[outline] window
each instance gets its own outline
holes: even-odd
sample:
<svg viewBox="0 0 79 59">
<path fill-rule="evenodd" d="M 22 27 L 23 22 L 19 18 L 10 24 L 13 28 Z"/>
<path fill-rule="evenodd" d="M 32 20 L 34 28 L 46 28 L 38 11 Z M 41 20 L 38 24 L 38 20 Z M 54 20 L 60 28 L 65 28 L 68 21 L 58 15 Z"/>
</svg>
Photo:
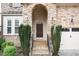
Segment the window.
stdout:
<svg viewBox="0 0 79 59">
<path fill-rule="evenodd" d="M 73 33 L 74 32 L 78 32 L 79 30 L 79 28 L 72 28 Z"/>
<path fill-rule="evenodd" d="M 15 20 L 15 33 L 18 33 L 19 25 L 19 20 Z"/>
<path fill-rule="evenodd" d="M 19 25 L 23 22 L 22 17 L 23 16 L 3 16 L 3 35 L 18 35 L 18 33 Z"/>
<path fill-rule="evenodd" d="M 7 33 L 10 34 L 11 34 L 11 20 L 8 20 L 7 23 Z"/>
<path fill-rule="evenodd" d="M 67 31 L 68 33 L 69 29 L 67 28 L 62 28 L 62 31 Z"/>
</svg>

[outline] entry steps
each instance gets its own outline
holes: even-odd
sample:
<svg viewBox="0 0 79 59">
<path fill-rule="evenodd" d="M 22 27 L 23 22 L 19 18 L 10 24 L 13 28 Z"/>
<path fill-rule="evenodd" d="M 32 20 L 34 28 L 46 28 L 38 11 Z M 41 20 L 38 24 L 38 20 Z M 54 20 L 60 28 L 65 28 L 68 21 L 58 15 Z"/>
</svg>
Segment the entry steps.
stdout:
<svg viewBox="0 0 79 59">
<path fill-rule="evenodd" d="M 49 52 L 47 44 L 47 41 L 42 39 L 36 39 L 38 40 L 34 40 L 33 42 L 32 55 L 33 56 L 49 56 Z"/>
</svg>

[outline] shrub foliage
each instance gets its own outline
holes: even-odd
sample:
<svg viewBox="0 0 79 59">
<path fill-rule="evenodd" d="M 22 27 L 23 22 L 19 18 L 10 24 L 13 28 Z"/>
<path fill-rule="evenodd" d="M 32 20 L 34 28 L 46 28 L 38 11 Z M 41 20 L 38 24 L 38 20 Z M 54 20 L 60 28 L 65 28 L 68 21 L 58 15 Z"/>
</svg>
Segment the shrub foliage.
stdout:
<svg viewBox="0 0 79 59">
<path fill-rule="evenodd" d="M 51 37 L 52 41 L 53 49 L 54 50 L 53 55 L 58 55 L 59 48 L 60 48 L 61 36 L 61 26 L 59 25 L 57 26 L 52 26 L 51 31 Z"/>
<path fill-rule="evenodd" d="M 28 25 L 20 25 L 19 30 L 19 34 L 21 45 L 21 46 L 23 50 L 23 54 L 25 55 L 29 55 L 29 52 L 30 48 L 29 50 L 30 45 L 30 41 L 31 31 L 31 27 Z"/>
<path fill-rule="evenodd" d="M 15 56 L 16 54 L 16 47 L 14 46 L 8 46 L 4 48 L 3 55 L 6 56 Z"/>
<path fill-rule="evenodd" d="M 12 42 L 4 42 L 1 46 L 3 50 L 6 46 L 14 46 L 14 43 Z"/>
<path fill-rule="evenodd" d="M 1 51 L 1 46 L 5 41 L 5 39 L 1 37 L 0 40 L 0 49 Z"/>
</svg>

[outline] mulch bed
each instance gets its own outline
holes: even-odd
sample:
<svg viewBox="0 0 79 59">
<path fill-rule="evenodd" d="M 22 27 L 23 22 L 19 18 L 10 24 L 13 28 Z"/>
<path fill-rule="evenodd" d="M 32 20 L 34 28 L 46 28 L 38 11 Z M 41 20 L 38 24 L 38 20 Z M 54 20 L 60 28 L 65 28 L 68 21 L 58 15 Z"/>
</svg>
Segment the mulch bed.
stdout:
<svg viewBox="0 0 79 59">
<path fill-rule="evenodd" d="M 19 47 L 18 47 L 16 52 L 16 56 L 23 56 L 22 49 Z"/>
</svg>

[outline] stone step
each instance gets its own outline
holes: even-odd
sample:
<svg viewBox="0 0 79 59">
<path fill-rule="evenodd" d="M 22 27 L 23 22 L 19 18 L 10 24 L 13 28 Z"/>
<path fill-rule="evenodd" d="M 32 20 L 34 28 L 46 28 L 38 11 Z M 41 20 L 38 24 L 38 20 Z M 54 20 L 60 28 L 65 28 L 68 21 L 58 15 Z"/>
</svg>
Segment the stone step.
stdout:
<svg viewBox="0 0 79 59">
<path fill-rule="evenodd" d="M 32 55 L 35 56 L 48 56 L 49 54 L 48 46 L 47 45 L 47 41 L 46 40 L 42 40 L 38 39 L 40 40 L 34 40 L 33 42 Z"/>
<path fill-rule="evenodd" d="M 42 47 L 44 47 L 42 46 L 47 47 L 47 41 L 35 40 L 34 42 L 33 40 L 33 45 L 34 47 L 38 46 Z"/>
<path fill-rule="evenodd" d="M 34 42 L 33 45 L 47 45 L 47 43 L 45 42 Z"/>
<path fill-rule="evenodd" d="M 36 47 L 32 49 L 33 51 L 37 50 L 38 51 L 42 50 L 43 51 L 48 51 L 48 48 L 47 47 L 43 48 L 38 47 L 40 48 Z"/>
<path fill-rule="evenodd" d="M 49 56 L 49 54 L 32 54 L 32 56 Z"/>
<path fill-rule="evenodd" d="M 46 41 L 48 40 L 41 39 L 37 39 L 32 41 L 43 41 L 41 42 Z"/>
<path fill-rule="evenodd" d="M 49 47 L 46 45 L 33 45 L 33 47 Z"/>
<path fill-rule="evenodd" d="M 48 49 L 48 47 L 33 47 L 33 49 Z"/>
<path fill-rule="evenodd" d="M 33 40 L 34 43 L 43 43 L 41 44 L 46 43 L 47 45 L 47 41 L 45 40 Z"/>
<path fill-rule="evenodd" d="M 49 55 L 49 52 L 48 51 L 44 51 L 40 50 L 42 51 L 32 51 L 32 55 Z"/>
</svg>

